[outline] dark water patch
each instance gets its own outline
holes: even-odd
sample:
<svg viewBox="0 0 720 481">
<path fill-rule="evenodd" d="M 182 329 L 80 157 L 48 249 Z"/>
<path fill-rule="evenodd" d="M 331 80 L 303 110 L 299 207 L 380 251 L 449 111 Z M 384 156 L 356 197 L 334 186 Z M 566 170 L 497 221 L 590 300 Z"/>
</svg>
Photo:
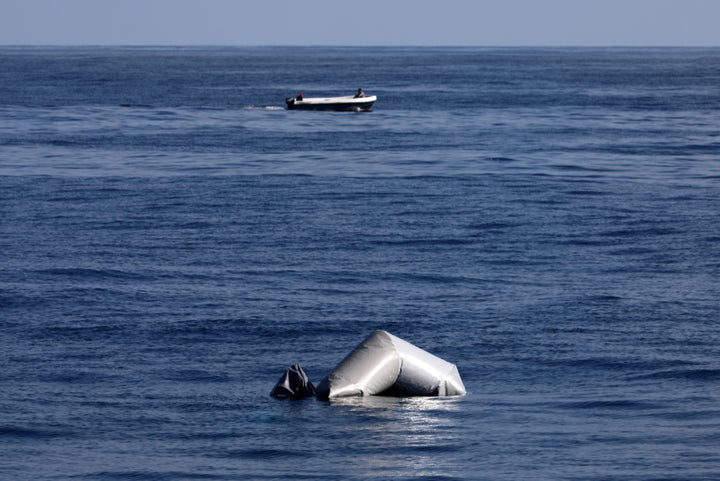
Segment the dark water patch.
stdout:
<svg viewBox="0 0 720 481">
<path fill-rule="evenodd" d="M 613 230 L 606 231 L 598 233 L 597 235 L 603 237 L 655 237 L 681 234 L 681 231 L 677 229 L 669 227 L 661 227 L 638 228 L 632 228 Z"/>
<path fill-rule="evenodd" d="M 192 480 L 196 479 L 201 480 L 217 480 L 237 479 L 234 476 L 205 473 L 198 471 L 172 471 L 150 470 L 129 470 L 127 471 L 101 471 L 79 475 L 70 475 L 68 479 L 108 480 L 164 480 L 173 481 Z"/>
<path fill-rule="evenodd" d="M 412 443 L 408 445 L 399 445 L 394 447 L 393 452 L 399 456 L 421 456 L 429 453 L 436 454 L 462 452 L 466 447 L 450 442 L 444 442 L 438 438 L 437 434 L 429 433 L 414 433 L 414 438 Z"/>
<path fill-rule="evenodd" d="M 508 229 L 520 228 L 528 224 L 517 223 L 501 222 L 482 222 L 484 223 L 471 224 L 466 227 L 474 230 L 485 231 L 504 231 Z"/>
<path fill-rule="evenodd" d="M 602 240 L 591 237 L 576 237 L 567 238 L 554 240 L 552 242 L 558 245 L 568 246 L 589 247 L 607 247 L 612 246 L 617 244 L 612 240 Z"/>
<path fill-rule="evenodd" d="M 695 408 L 691 410 L 660 411 L 652 415 L 656 417 L 669 420 L 676 420 L 686 422 L 703 421 L 707 421 L 711 423 L 716 423 L 716 421 L 720 415 L 720 409 L 711 409 Z M 711 432 L 705 435 L 708 442 L 715 442 L 720 441 L 720 431 L 713 429 L 712 424 L 707 427 L 713 432 Z M 715 427 L 720 429 L 720 423 Z"/>
<path fill-rule="evenodd" d="M 413 283 L 427 283 L 443 285 L 470 284 L 485 284 L 491 282 L 489 279 L 461 276 L 447 276 L 431 274 L 415 273 L 405 273 L 399 272 L 397 273 L 385 273 L 372 275 L 372 279 L 388 281 L 388 280 L 403 281 Z"/>
<path fill-rule="evenodd" d="M 547 266 L 556 263 L 555 259 L 549 258 L 545 259 L 541 258 L 525 258 L 513 256 L 513 253 L 509 253 L 502 256 L 498 259 L 491 258 L 484 260 L 484 264 L 491 266 L 502 267 L 525 266 L 531 267 L 534 266 Z M 507 283 L 518 284 L 516 283 L 528 284 L 527 279 L 515 279 L 501 278 L 494 281 L 500 284 Z"/>
<path fill-rule="evenodd" d="M 608 303 L 612 303 L 619 302 L 623 301 L 624 297 L 616 295 L 610 295 L 606 294 L 604 295 L 598 295 L 590 297 L 590 302 Z"/>
<path fill-rule="evenodd" d="M 131 332 L 132 327 L 124 324 L 99 324 L 93 323 L 93 320 L 80 321 L 79 319 L 73 319 L 71 324 L 61 325 L 56 321 L 56 325 L 46 326 L 41 326 L 33 329 L 32 333 L 35 338 L 48 341 L 59 341 L 63 342 L 67 341 L 88 342 L 96 341 L 102 339 L 108 339 L 121 337 Z M 92 350 L 84 350 L 67 354 L 74 359 L 78 360 L 83 359 L 91 359 L 98 355 L 96 351 Z"/>
<path fill-rule="evenodd" d="M 133 109 L 153 109 L 157 108 L 155 106 L 151 104 L 133 103 L 122 103 L 124 104 L 119 104 L 119 107 Z"/>
<path fill-rule="evenodd" d="M 75 434 L 73 431 L 65 429 L 43 429 L 31 428 L 8 425 L 0 425 L 0 439 L 2 439 L 6 442 L 25 440 L 45 440 L 59 438 L 65 438 L 73 436 Z"/>
<path fill-rule="evenodd" d="M 226 383 L 238 379 L 226 373 L 206 371 L 197 369 L 180 369 L 176 370 L 168 370 L 163 372 L 160 379 L 179 382 L 208 383 Z"/>
<path fill-rule="evenodd" d="M 599 174 L 604 172 L 608 169 L 576 164 L 551 164 L 552 169 L 562 172 L 585 173 Z M 589 190 L 578 190 L 574 191 L 567 191 L 566 194 L 583 196 L 590 195 L 603 195 L 603 193 Z"/>
<path fill-rule="evenodd" d="M 656 255 L 660 252 L 658 248 L 646 247 L 633 246 L 631 247 L 627 247 L 615 249 L 608 251 L 608 254 L 624 258 L 629 257 L 643 256 Z"/>
<path fill-rule="evenodd" d="M 661 409 L 665 407 L 664 405 L 646 401 L 622 400 L 597 400 L 591 401 L 568 402 L 559 404 L 558 407 L 565 409 L 587 411 L 594 411 L 598 412 L 609 411 L 625 412 L 642 411 L 649 411 Z"/>
<path fill-rule="evenodd" d="M 559 359 L 551 357 L 535 359 L 533 362 L 560 368 L 582 372 L 604 371 L 618 375 L 618 379 L 636 379 L 645 378 L 646 374 L 639 373 L 662 369 L 676 368 L 682 366 L 692 365 L 693 363 L 680 360 L 665 360 L 634 358 L 614 358 L 608 357 L 586 358 L 575 354 L 565 359 Z M 550 328 L 544 330 L 550 333 L 559 334 L 581 334 L 591 337 L 597 334 L 597 329 L 580 328 L 559 330 Z"/>
<path fill-rule="evenodd" d="M 202 440 L 235 440 L 240 439 L 248 434 L 244 432 L 213 430 L 211 431 L 198 431 L 191 434 L 182 434 L 176 439 L 189 441 Z M 191 409 L 199 410 L 203 409 L 197 405 L 189 406 Z M 235 411 L 235 407 L 226 406 L 225 411 Z M 222 409 L 214 405 L 213 409 L 221 410 Z M 183 408 L 187 408 L 188 406 L 183 406 Z"/>
<path fill-rule="evenodd" d="M 163 110 L 158 110 L 153 112 L 153 115 L 161 117 L 173 117 L 181 115 L 179 113 L 175 111 Z"/>
<path fill-rule="evenodd" d="M 458 481 L 462 480 L 466 478 L 449 475 L 427 474 L 417 473 L 416 475 L 409 477 L 400 477 L 395 479 L 401 480 L 405 480 L 409 481 L 412 480 L 435 481 Z M 481 477 L 477 479 L 482 479 Z"/>
<path fill-rule="evenodd" d="M 100 383 L 112 382 L 123 377 L 114 373 L 102 372 L 81 369 L 73 369 L 53 370 L 52 368 L 47 372 L 43 372 L 38 374 L 37 378 L 43 382 L 61 384 L 69 384 L 94 385 Z"/>
<path fill-rule="evenodd" d="M 664 370 L 638 376 L 638 378 L 647 379 L 676 379 L 700 382 L 707 382 L 712 383 L 720 381 L 720 369 L 709 369 L 686 369 Z"/>
<path fill-rule="evenodd" d="M 291 449 L 263 447 L 254 447 L 256 448 L 238 449 L 232 449 L 220 452 L 212 453 L 214 457 L 237 459 L 251 459 L 282 460 L 303 459 L 312 456 L 312 452 L 310 452 L 301 448 Z"/>
<path fill-rule="evenodd" d="M 401 239 L 397 240 L 383 239 L 374 239 L 371 243 L 376 245 L 403 246 L 412 247 L 416 246 L 421 247 L 446 247 L 470 245 L 474 244 L 478 241 L 474 239 L 446 238 L 448 239 Z"/>
<path fill-rule="evenodd" d="M 74 280 L 87 281 L 106 279 L 135 280 L 138 281 L 147 281 L 153 277 L 142 274 L 131 272 L 112 269 L 78 268 L 52 268 L 50 269 L 44 269 L 36 271 L 38 274 L 45 275 L 66 277 Z"/>
</svg>

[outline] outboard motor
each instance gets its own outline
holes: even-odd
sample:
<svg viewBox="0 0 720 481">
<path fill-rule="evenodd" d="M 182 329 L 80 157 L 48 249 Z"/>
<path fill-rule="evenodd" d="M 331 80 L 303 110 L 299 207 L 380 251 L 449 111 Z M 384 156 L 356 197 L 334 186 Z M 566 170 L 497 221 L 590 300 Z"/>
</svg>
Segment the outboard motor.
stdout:
<svg viewBox="0 0 720 481">
<path fill-rule="evenodd" d="M 293 364 L 280 378 L 271 392 L 270 396 L 280 399 L 302 399 L 308 397 L 316 397 L 316 389 L 308 377 L 299 364 Z"/>
</svg>

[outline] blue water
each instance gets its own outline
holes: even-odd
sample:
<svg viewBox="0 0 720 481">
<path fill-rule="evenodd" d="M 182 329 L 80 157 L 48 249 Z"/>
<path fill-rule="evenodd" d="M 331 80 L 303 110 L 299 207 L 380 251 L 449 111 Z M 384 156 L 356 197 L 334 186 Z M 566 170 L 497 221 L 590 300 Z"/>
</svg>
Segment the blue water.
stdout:
<svg viewBox="0 0 720 481">
<path fill-rule="evenodd" d="M 720 49 L 232 48 L 0 48 L 0 446 L 0 480 L 223 479 L 720 480 Z M 464 397 L 282 402 L 268 397 L 276 380 L 291 363 L 300 362 L 316 383 L 373 329 L 384 329 L 457 364 L 469 393 Z M 379 98 L 372 113 L 287 112 L 283 99 L 302 91 L 308 96 L 347 95 L 359 87 Z"/>
</svg>

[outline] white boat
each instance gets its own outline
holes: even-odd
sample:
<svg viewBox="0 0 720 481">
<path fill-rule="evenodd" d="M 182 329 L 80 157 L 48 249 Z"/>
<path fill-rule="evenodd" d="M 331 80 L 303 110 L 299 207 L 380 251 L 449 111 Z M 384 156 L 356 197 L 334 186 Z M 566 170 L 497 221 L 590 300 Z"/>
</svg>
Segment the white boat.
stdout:
<svg viewBox="0 0 720 481">
<path fill-rule="evenodd" d="M 289 110 L 317 110 L 340 111 L 371 111 L 374 104 L 378 96 L 366 96 L 360 97 L 352 96 L 317 98 L 311 98 L 299 96 L 297 97 L 291 97 L 286 99 L 286 105 Z"/>
</svg>

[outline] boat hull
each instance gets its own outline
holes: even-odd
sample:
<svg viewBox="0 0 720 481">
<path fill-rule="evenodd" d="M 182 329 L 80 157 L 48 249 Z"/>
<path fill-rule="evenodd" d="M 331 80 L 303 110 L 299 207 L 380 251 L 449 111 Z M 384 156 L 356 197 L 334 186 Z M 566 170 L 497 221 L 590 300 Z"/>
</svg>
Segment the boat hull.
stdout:
<svg viewBox="0 0 720 481">
<path fill-rule="evenodd" d="M 353 111 L 357 112 L 364 111 L 371 111 L 376 100 L 376 96 L 359 98 L 349 97 L 321 98 L 308 98 L 301 100 L 290 98 L 286 99 L 286 103 L 288 110 L 305 110 L 328 111 Z"/>
</svg>

